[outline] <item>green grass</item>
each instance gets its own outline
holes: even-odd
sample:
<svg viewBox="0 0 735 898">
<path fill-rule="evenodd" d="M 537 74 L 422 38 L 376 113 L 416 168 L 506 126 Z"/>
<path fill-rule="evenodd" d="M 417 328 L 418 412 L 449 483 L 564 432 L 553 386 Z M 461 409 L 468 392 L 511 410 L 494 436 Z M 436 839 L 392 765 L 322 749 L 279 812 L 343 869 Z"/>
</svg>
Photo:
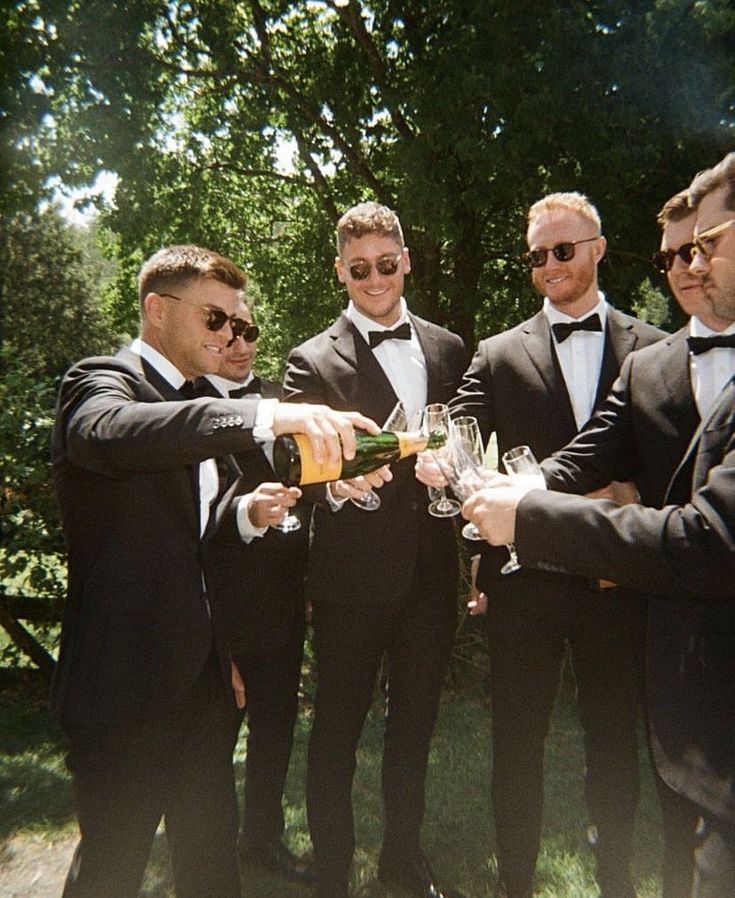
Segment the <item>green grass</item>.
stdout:
<svg viewBox="0 0 735 898">
<path fill-rule="evenodd" d="M 481 687 L 468 687 L 445 693 L 430 758 L 423 845 L 440 878 L 457 886 L 472 898 L 490 898 L 494 871 L 493 836 L 489 805 L 490 715 Z M 69 780 L 63 762 L 63 740 L 47 718 L 44 693 L 32 679 L 4 686 L 0 692 L 0 841 L 20 833 L 46 834 L 50 838 L 73 831 Z M 596 898 L 591 854 L 586 846 L 582 780 L 583 760 L 581 735 L 570 684 L 565 680 L 559 695 L 547 747 L 546 800 L 542 849 L 537 869 L 536 893 L 541 898 Z M 375 880 L 381 836 L 380 760 L 382 724 L 380 704 L 377 700 L 361 740 L 354 798 L 358 846 L 352 875 L 356 898 L 386 898 L 386 890 Z M 659 818 L 650 769 L 641 741 L 642 798 L 638 818 L 634 874 L 641 898 L 657 898 L 660 894 L 658 871 L 660 852 Z M 287 839 L 293 849 L 301 853 L 309 848 L 303 792 L 306 747 L 310 725 L 310 707 L 307 701 L 299 721 L 286 795 Z M 305 898 L 310 891 L 246 867 L 243 872 L 243 898 Z M 172 895 L 164 836 L 158 837 L 147 873 L 145 896 L 155 898 Z M 244 735 L 235 754 L 239 780 L 243 774 Z"/>
</svg>

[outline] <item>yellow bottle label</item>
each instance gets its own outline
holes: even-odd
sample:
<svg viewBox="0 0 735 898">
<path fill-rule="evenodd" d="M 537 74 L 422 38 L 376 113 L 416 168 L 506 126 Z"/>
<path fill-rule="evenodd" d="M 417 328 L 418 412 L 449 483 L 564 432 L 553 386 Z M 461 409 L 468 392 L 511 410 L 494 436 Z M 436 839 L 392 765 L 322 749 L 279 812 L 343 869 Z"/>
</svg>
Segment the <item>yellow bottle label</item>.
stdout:
<svg viewBox="0 0 735 898">
<path fill-rule="evenodd" d="M 293 434 L 294 439 L 298 445 L 301 465 L 301 472 L 300 485 L 306 485 L 316 483 L 322 483 L 340 479 L 342 467 L 341 460 L 332 465 L 325 463 L 317 463 L 314 459 L 309 438 L 303 434 Z"/>
</svg>

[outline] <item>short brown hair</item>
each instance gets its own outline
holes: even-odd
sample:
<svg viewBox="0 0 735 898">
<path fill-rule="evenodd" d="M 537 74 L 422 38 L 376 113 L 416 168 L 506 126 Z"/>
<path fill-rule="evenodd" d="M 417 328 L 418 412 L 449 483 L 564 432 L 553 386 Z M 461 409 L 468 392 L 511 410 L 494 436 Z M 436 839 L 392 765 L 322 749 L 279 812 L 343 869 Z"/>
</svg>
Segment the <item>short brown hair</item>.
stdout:
<svg viewBox="0 0 735 898">
<path fill-rule="evenodd" d="M 354 206 L 342 215 L 337 224 L 337 251 L 340 256 L 348 240 L 357 239 L 367 234 L 376 234 L 394 239 L 403 249 L 404 243 L 402 229 L 397 214 L 388 207 L 372 201 L 368 201 Z"/>
<path fill-rule="evenodd" d="M 722 187 L 726 187 L 728 191 L 725 200 L 725 209 L 735 210 L 735 152 L 730 152 L 716 165 L 697 174 L 690 185 L 689 189 L 691 206 L 696 209 L 704 196 Z"/>
<path fill-rule="evenodd" d="M 694 214 L 694 210 L 691 205 L 689 188 L 681 191 L 669 199 L 660 210 L 657 216 L 657 221 L 662 228 L 668 224 L 681 221 Z"/>
<path fill-rule="evenodd" d="M 142 307 L 144 298 L 151 292 L 160 293 L 187 287 L 193 280 L 204 279 L 212 279 L 223 283 L 237 290 L 243 290 L 248 282 L 244 272 L 227 258 L 211 250 L 194 245 L 173 245 L 159 250 L 145 262 L 141 268 L 138 279 L 139 299 Z"/>
<path fill-rule="evenodd" d="M 601 230 L 601 222 L 599 214 L 595 207 L 584 194 L 577 192 L 558 192 L 547 195 L 532 205 L 528 214 L 528 224 L 529 228 L 541 214 L 561 210 L 566 210 L 574 212 L 592 223 L 600 234 Z"/>
</svg>

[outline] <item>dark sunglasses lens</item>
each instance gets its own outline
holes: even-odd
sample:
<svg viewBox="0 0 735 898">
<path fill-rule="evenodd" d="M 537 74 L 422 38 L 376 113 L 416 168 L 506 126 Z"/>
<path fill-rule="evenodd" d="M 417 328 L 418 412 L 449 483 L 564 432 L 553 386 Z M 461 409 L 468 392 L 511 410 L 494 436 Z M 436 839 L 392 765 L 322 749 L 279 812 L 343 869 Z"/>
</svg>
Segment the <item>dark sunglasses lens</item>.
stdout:
<svg viewBox="0 0 735 898">
<path fill-rule="evenodd" d="M 561 262 L 567 262 L 573 259 L 575 254 L 575 248 L 574 243 L 561 243 L 553 247 L 552 251 L 556 259 Z"/>
<path fill-rule="evenodd" d="M 372 266 L 368 263 L 359 263 L 349 266 L 350 277 L 355 280 L 363 280 L 368 278 Z"/>
<path fill-rule="evenodd" d="M 670 270 L 673 262 L 673 253 L 670 251 L 658 251 L 653 254 L 652 259 L 653 265 L 660 273 L 665 274 Z"/>
<path fill-rule="evenodd" d="M 685 264 L 690 265 L 692 261 L 693 255 L 694 243 L 688 243 L 681 246 L 677 252 L 677 253 Z"/>
<path fill-rule="evenodd" d="M 548 250 L 544 249 L 537 249 L 535 250 L 531 250 L 526 254 L 526 258 L 532 268 L 537 268 L 545 265 L 548 253 Z"/>
<path fill-rule="evenodd" d="M 229 319 L 229 317 L 222 309 L 209 309 L 207 312 L 206 328 L 212 331 L 217 331 L 221 329 Z"/>
<path fill-rule="evenodd" d="M 245 342 L 254 342 L 258 339 L 260 332 L 259 326 L 249 324 L 242 330 L 242 336 Z"/>
<path fill-rule="evenodd" d="M 398 268 L 399 262 L 397 258 L 387 258 L 385 259 L 381 259 L 377 262 L 376 267 L 379 273 L 384 276 L 390 276 L 395 274 Z"/>
</svg>

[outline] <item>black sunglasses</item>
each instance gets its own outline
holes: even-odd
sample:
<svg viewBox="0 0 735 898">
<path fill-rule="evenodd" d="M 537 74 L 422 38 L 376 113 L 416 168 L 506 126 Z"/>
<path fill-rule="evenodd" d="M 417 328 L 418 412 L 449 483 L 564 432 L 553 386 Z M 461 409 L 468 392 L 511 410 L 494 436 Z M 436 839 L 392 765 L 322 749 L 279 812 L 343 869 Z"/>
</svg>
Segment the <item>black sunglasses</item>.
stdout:
<svg viewBox="0 0 735 898">
<path fill-rule="evenodd" d="M 388 256 L 380 258 L 374 265 L 379 274 L 385 276 L 393 276 L 397 271 L 403 253 L 399 253 L 394 256 Z M 350 277 L 354 280 L 360 281 L 367 279 L 370 275 L 373 266 L 372 263 L 365 261 L 360 261 L 348 266 Z"/>
<path fill-rule="evenodd" d="M 532 249 L 525 253 L 523 257 L 532 268 L 538 268 L 542 267 L 546 264 L 549 251 L 553 254 L 556 260 L 560 262 L 567 262 L 572 260 L 575 255 L 575 245 L 600 239 L 598 236 L 581 240 L 564 242 L 556 245 L 550 249 L 544 248 Z"/>
<path fill-rule="evenodd" d="M 224 310 L 208 306 L 202 306 L 191 300 L 169 293 L 160 293 L 159 295 L 196 306 L 202 310 L 206 316 L 205 327 L 211 331 L 217 331 L 222 329 L 226 323 L 229 323 L 232 331 L 232 340 L 228 343 L 228 347 L 236 338 L 241 337 L 246 342 L 254 342 L 259 338 L 260 330 L 258 326 L 250 323 L 244 319 L 234 316 L 229 316 Z"/>
<path fill-rule="evenodd" d="M 658 251 L 653 254 L 652 259 L 653 265 L 661 274 L 665 274 L 672 269 L 676 256 L 680 257 L 687 266 L 691 264 L 693 256 L 694 243 L 690 242 L 684 244 L 675 250 L 671 249 Z"/>
</svg>

